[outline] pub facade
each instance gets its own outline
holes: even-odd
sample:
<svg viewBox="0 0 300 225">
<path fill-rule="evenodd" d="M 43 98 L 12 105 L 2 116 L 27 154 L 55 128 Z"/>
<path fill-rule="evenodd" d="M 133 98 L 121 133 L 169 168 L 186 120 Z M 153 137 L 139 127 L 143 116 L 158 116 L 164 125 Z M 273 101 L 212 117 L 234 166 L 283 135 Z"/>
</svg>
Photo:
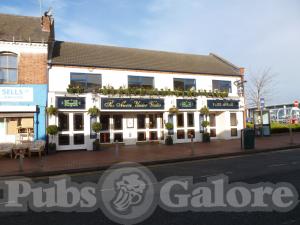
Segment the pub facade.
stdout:
<svg viewBox="0 0 300 225">
<path fill-rule="evenodd" d="M 201 125 L 204 117 L 200 112 L 201 108 L 206 106 L 210 109 L 208 130 L 212 139 L 231 139 L 240 137 L 240 131 L 244 126 L 244 97 L 241 85 L 243 81 L 243 69 L 237 67 L 217 55 L 212 54 L 204 56 L 126 48 L 56 41 L 49 66 L 49 80 L 48 107 L 57 107 L 57 115 L 48 116 L 48 125 L 56 125 L 60 128 L 56 138 L 57 150 L 67 150 L 82 149 L 91 150 L 93 141 L 98 137 L 103 145 L 108 145 L 118 142 L 127 145 L 133 145 L 147 143 L 164 143 L 165 139 L 169 132 L 165 127 L 166 123 L 173 123 L 172 135 L 174 143 L 184 143 L 194 141 L 201 142 L 204 129 Z M 101 134 L 96 134 L 92 129 L 93 122 L 100 122 L 102 126 Z M 92 116 L 88 111 L 93 108 L 97 108 L 99 112 L 96 116 Z"/>
</svg>

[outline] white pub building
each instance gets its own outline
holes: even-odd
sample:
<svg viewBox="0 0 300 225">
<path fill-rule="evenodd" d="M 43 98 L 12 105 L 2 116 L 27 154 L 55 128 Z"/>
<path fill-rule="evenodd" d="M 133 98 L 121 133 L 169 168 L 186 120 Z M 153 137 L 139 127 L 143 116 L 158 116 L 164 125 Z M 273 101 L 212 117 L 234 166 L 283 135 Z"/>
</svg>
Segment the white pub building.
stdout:
<svg viewBox="0 0 300 225">
<path fill-rule="evenodd" d="M 173 124 L 173 137 L 174 143 L 190 142 L 193 135 L 195 143 L 202 141 L 203 128 L 201 124 L 204 116 L 200 114 L 201 107 L 208 106 L 210 113 L 208 130 L 212 139 L 228 139 L 240 137 L 240 131 L 244 126 L 244 99 L 242 87 L 243 79 L 243 69 L 236 66 L 214 54 L 206 55 L 195 55 L 106 46 L 64 42 L 56 41 L 49 66 L 49 80 L 48 107 L 52 106 L 57 108 L 58 112 L 55 116 L 48 116 L 48 125 L 58 125 L 60 130 L 56 138 L 57 150 L 92 149 L 92 144 L 97 136 L 90 127 L 96 121 L 101 122 L 100 142 L 104 145 L 108 145 L 117 141 L 126 145 L 133 145 L 143 143 L 163 143 L 168 133 L 164 125 L 168 122 Z M 100 110 L 99 116 L 91 116 L 87 111 L 94 106 Z M 170 109 L 177 112 L 172 113 Z"/>
</svg>

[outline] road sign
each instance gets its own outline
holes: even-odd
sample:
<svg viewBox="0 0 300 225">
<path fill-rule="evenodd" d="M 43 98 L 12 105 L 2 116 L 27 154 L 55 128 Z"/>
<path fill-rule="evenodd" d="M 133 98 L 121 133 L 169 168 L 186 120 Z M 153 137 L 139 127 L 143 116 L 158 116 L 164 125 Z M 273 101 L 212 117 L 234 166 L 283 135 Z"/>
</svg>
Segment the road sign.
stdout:
<svg viewBox="0 0 300 225">
<path fill-rule="evenodd" d="M 294 107 L 298 107 L 299 105 L 299 103 L 296 99 L 294 102 Z"/>
<path fill-rule="evenodd" d="M 262 96 L 262 98 L 260 98 L 260 107 L 263 109 L 265 106 L 265 100 Z"/>
</svg>

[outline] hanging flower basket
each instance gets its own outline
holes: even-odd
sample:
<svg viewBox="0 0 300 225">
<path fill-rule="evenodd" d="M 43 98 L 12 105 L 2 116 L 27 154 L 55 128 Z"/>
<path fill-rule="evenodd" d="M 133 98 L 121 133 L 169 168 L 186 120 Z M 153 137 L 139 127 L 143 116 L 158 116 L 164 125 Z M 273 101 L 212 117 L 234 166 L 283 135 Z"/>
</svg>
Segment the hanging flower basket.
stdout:
<svg viewBox="0 0 300 225">
<path fill-rule="evenodd" d="M 99 115 L 100 111 L 101 110 L 96 107 L 96 106 L 92 106 L 94 107 L 88 109 L 88 114 L 93 117 L 95 117 Z"/>
<path fill-rule="evenodd" d="M 170 114 L 176 114 L 180 111 L 174 106 L 170 108 L 169 111 Z"/>
</svg>

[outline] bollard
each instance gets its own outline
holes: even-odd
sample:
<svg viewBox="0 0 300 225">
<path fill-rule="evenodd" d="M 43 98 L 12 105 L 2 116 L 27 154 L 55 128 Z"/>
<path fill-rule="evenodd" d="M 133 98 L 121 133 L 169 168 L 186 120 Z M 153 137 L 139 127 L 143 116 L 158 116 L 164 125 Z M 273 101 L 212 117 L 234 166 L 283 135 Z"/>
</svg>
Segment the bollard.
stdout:
<svg viewBox="0 0 300 225">
<path fill-rule="evenodd" d="M 19 157 L 19 171 L 22 172 L 23 172 L 23 164 L 24 154 L 20 154 Z"/>
<path fill-rule="evenodd" d="M 119 156 L 119 145 L 118 140 L 116 140 L 115 145 L 115 157 L 118 158 Z"/>
<path fill-rule="evenodd" d="M 195 152 L 194 153 L 194 148 L 193 135 L 191 135 L 191 155 L 194 156 Z"/>
</svg>

